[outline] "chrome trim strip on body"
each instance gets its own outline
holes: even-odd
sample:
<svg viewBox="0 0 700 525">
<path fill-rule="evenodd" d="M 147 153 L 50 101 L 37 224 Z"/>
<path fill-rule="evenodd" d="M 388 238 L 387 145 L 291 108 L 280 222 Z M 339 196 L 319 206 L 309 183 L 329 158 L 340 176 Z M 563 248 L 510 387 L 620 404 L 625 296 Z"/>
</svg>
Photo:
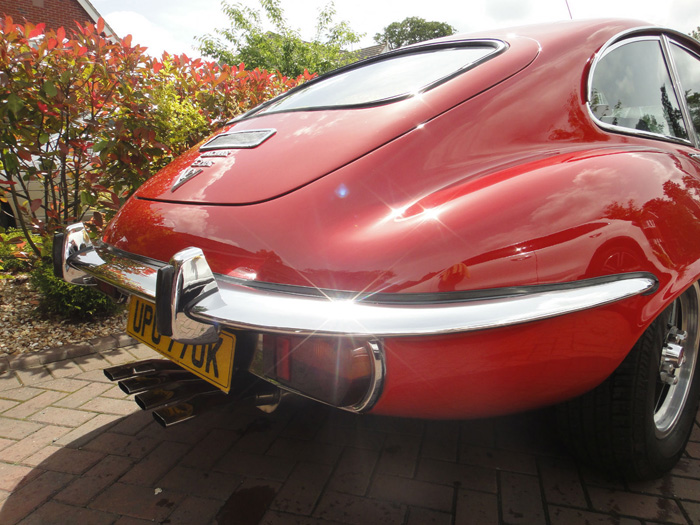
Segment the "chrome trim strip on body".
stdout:
<svg viewBox="0 0 700 525">
<path fill-rule="evenodd" d="M 537 286 L 529 287 L 528 293 L 490 296 L 444 303 L 428 302 L 411 304 L 371 302 L 361 299 L 308 296 L 258 289 L 229 281 L 224 276 L 214 275 L 218 290 L 210 290 L 195 301 L 189 300 L 183 313 L 191 319 L 212 325 L 263 332 L 336 336 L 351 335 L 355 336 L 396 337 L 447 334 L 503 327 L 545 319 L 596 307 L 655 290 L 657 282 L 652 274 L 637 274 L 612 275 L 610 280 L 575 281 L 540 290 Z M 124 290 L 155 302 L 157 268 L 111 250 L 103 245 L 71 253 L 65 265 Z M 203 256 L 198 264 L 207 264 Z"/>
</svg>

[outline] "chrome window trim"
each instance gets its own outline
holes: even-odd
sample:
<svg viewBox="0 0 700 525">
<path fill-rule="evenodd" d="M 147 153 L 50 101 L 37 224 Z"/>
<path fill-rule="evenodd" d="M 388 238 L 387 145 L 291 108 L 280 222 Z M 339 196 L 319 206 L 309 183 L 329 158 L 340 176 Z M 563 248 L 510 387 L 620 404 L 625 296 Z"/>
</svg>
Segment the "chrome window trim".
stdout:
<svg viewBox="0 0 700 525">
<path fill-rule="evenodd" d="M 672 76 L 678 99 L 678 94 L 682 94 L 680 98 L 681 109 L 690 136 L 696 148 L 700 148 L 700 138 L 693 122 L 683 88 L 683 86 L 672 51 L 671 51 L 673 44 L 693 56 L 700 61 L 700 53 L 689 48 L 678 41 L 670 38 L 666 35 L 663 35 L 662 44 Z"/>
<path fill-rule="evenodd" d="M 283 113 L 337 110 L 362 109 L 381 106 L 405 100 L 429 91 L 448 81 L 469 71 L 505 52 L 510 47 L 505 41 L 495 38 L 480 38 L 443 41 L 431 43 L 421 43 L 394 50 L 344 66 L 308 81 L 270 100 L 227 122 L 227 125 L 260 116 Z M 476 47 L 481 45 L 491 47 L 492 51 L 475 61 L 465 65 L 446 76 L 438 79 L 424 86 L 417 93 L 406 93 L 378 100 L 356 104 L 345 104 L 303 107 L 275 111 L 274 106 L 285 98 L 334 76 L 378 62 L 409 54 L 419 54 L 444 49 L 467 47 Z"/>
<path fill-rule="evenodd" d="M 654 27 L 643 27 L 629 30 L 619 34 L 608 41 L 594 56 L 587 78 L 586 107 L 591 118 L 596 125 L 606 130 L 621 134 L 672 142 L 697 148 L 693 133 L 686 116 L 687 111 L 682 109 L 684 126 L 689 136 L 687 139 L 609 124 L 598 119 L 594 112 L 591 104 L 594 78 L 596 69 L 601 60 L 609 53 L 625 45 L 641 41 L 655 41 L 659 42 L 662 53 L 671 82 L 677 102 L 681 108 L 686 108 L 685 100 L 679 100 L 678 93 L 679 85 L 676 81 L 675 73 L 672 68 L 667 51 L 664 44 L 664 39 L 668 34 L 676 32 Z"/>
<path fill-rule="evenodd" d="M 408 303 L 373 302 L 343 298 L 308 296 L 254 288 L 214 275 L 206 290 L 194 300 L 190 297 L 185 305 L 171 305 L 172 311 L 180 312 L 193 321 L 208 325 L 261 332 L 334 336 L 385 337 L 404 337 L 449 334 L 504 327 L 546 319 L 593 308 L 654 291 L 658 282 L 652 274 L 633 273 L 611 276 L 607 279 L 597 279 L 549 285 L 544 288 L 530 285 L 524 293 L 497 294 L 446 302 L 435 302 L 428 293 L 426 302 Z M 123 254 L 111 251 L 104 245 L 84 245 L 78 250 L 70 249 L 75 243 L 70 236 L 84 240 L 79 225 L 72 225 L 67 232 L 55 266 L 81 284 L 85 284 L 85 276 L 91 276 L 129 293 L 133 293 L 157 303 L 156 288 L 158 269 Z M 189 248 L 175 255 L 172 260 L 178 260 L 177 266 L 187 268 L 195 258 L 198 268 L 209 268 L 200 250 Z M 185 275 L 173 279 L 187 290 L 189 284 Z M 168 294 L 170 290 L 162 290 L 160 294 Z"/>
</svg>

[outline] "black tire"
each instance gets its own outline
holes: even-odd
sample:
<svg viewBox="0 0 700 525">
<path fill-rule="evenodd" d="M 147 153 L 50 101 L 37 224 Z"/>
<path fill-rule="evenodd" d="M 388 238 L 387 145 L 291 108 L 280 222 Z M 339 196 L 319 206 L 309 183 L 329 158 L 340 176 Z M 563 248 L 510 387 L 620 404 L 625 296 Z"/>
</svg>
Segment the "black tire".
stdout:
<svg viewBox="0 0 700 525">
<path fill-rule="evenodd" d="M 558 407 L 557 418 L 560 433 L 580 459 L 613 476 L 633 480 L 655 479 L 673 468 L 683 453 L 691 432 L 698 407 L 700 384 L 698 369 L 698 344 L 700 340 L 699 318 L 700 314 L 700 288 L 696 282 L 678 298 L 647 328 L 628 355 L 611 376 L 595 389 Z M 682 348 L 683 359 L 676 359 L 675 354 Z M 675 376 L 678 382 L 671 385 Z"/>
</svg>

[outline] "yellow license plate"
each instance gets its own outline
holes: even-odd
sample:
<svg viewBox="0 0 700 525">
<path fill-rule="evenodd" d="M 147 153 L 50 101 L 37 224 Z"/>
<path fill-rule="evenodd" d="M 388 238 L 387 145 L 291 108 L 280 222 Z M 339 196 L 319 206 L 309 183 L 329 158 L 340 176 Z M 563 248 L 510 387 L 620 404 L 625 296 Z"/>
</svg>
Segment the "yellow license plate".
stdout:
<svg viewBox="0 0 700 525">
<path fill-rule="evenodd" d="M 154 304 L 132 295 L 130 304 L 127 328 L 127 333 L 133 337 L 194 374 L 211 383 L 226 392 L 230 391 L 236 340 L 235 335 L 225 332 L 221 332 L 219 340 L 211 344 L 199 345 L 180 343 L 158 333 L 155 321 L 155 308 Z"/>
</svg>

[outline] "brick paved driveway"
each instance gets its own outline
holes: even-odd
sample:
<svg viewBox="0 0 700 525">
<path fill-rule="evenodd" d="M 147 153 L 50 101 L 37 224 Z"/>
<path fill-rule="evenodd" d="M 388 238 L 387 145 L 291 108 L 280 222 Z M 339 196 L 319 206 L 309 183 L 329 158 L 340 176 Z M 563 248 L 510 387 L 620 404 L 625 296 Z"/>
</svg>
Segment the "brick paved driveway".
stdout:
<svg viewBox="0 0 700 525">
<path fill-rule="evenodd" d="M 101 368 L 150 356 L 143 346 L 128 346 L 23 370 L 10 370 L 0 375 L 0 524 L 138 524 L 151 522 L 194 525 L 202 523 L 260 524 L 457 524 L 700 523 L 700 428 L 697 421 L 687 455 L 673 473 L 660 481 L 628 485 L 608 481 L 574 462 L 552 436 L 549 412 L 470 422 L 435 422 L 345 414 L 299 398 L 268 417 L 252 407 L 221 407 L 195 420 L 164 430 L 103 376 Z"/>
</svg>

